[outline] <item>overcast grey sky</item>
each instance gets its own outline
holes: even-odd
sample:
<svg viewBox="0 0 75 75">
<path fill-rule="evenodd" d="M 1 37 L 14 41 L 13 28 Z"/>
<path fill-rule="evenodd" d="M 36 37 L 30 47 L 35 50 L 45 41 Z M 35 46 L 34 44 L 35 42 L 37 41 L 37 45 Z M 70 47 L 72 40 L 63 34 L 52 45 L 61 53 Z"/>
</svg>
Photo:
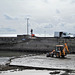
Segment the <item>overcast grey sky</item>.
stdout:
<svg viewBox="0 0 75 75">
<path fill-rule="evenodd" d="M 34 34 L 41 34 L 39 35 L 43 34 L 42 35 L 45 33 L 49 35 L 51 35 L 56 31 L 62 31 L 66 32 L 75 33 L 75 0 L 0 0 L 0 34 L 26 34 L 27 32 L 26 27 L 27 29 L 26 25 L 27 27 L 26 23 L 26 21 L 27 23 L 26 18 L 29 18 L 29 33 L 31 28 L 34 30 Z"/>
</svg>

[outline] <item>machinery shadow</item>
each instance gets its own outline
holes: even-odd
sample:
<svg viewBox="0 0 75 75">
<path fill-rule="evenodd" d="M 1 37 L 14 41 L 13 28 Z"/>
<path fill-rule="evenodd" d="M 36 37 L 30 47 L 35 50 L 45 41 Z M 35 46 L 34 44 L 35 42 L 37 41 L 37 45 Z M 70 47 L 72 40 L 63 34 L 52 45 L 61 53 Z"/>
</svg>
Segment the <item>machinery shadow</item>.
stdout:
<svg viewBox="0 0 75 75">
<path fill-rule="evenodd" d="M 50 58 L 54 58 L 63 60 L 64 59 L 71 60 L 71 58 L 65 57 L 52 57 Z"/>
</svg>

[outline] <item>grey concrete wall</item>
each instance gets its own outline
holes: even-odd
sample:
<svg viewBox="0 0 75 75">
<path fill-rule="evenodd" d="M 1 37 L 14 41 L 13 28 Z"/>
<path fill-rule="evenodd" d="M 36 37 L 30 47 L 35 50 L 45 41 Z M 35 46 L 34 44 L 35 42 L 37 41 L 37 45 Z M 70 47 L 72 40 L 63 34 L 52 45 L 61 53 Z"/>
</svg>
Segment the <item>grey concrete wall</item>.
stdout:
<svg viewBox="0 0 75 75">
<path fill-rule="evenodd" d="M 61 38 L 47 37 L 43 37 L 31 38 L 27 38 L 23 37 L 24 38 L 26 39 L 24 40 L 23 41 L 21 36 L 21 39 L 19 36 L 18 38 L 16 37 L 17 38 L 11 38 L 11 40 L 8 42 L 5 41 L 7 40 L 3 41 L 3 43 L 0 42 L 0 50 L 9 50 L 18 51 L 16 50 L 21 51 L 36 51 L 34 52 L 39 51 L 40 51 L 44 52 L 53 50 L 54 48 L 55 50 L 55 46 L 58 44 L 62 44 L 63 45 L 65 43 L 67 43 L 68 47 L 70 51 L 71 52 L 75 52 L 75 38 Z M 12 40 L 13 39 L 16 39 L 14 40 L 13 41 L 12 43 Z M 0 41 L 1 41 L 1 40 L 0 39 Z M 7 43 L 4 43 L 5 42 Z"/>
</svg>

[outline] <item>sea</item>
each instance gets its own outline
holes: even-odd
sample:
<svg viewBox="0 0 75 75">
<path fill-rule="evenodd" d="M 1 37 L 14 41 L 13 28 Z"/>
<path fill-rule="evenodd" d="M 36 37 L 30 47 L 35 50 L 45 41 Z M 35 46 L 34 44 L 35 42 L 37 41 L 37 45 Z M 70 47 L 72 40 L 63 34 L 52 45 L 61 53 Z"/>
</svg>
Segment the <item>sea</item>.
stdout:
<svg viewBox="0 0 75 75">
<path fill-rule="evenodd" d="M 9 51 L 0 51 L 0 65 L 4 65 L 9 62 L 10 59 L 13 58 L 24 56 L 33 55 L 32 53 L 25 52 L 21 52 Z"/>
</svg>

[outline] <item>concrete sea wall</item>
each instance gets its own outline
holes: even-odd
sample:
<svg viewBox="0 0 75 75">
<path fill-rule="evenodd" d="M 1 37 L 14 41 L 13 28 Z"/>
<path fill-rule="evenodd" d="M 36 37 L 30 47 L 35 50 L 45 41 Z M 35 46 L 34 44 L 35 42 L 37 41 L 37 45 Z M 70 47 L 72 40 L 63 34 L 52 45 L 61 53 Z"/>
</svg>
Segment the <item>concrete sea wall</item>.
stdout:
<svg viewBox="0 0 75 75">
<path fill-rule="evenodd" d="M 56 48 L 54 47 L 59 44 L 60 44 L 64 45 L 62 44 L 67 43 L 69 49 L 71 53 L 75 53 L 75 38 L 62 38 L 48 37 L 38 37 L 34 38 L 36 37 L 32 38 L 28 38 L 27 36 L 20 36 L 16 37 L 0 37 L 0 50 L 6 50 L 19 51 L 30 51 L 39 52 L 37 51 L 42 52 L 47 52 L 52 50 Z"/>
</svg>

